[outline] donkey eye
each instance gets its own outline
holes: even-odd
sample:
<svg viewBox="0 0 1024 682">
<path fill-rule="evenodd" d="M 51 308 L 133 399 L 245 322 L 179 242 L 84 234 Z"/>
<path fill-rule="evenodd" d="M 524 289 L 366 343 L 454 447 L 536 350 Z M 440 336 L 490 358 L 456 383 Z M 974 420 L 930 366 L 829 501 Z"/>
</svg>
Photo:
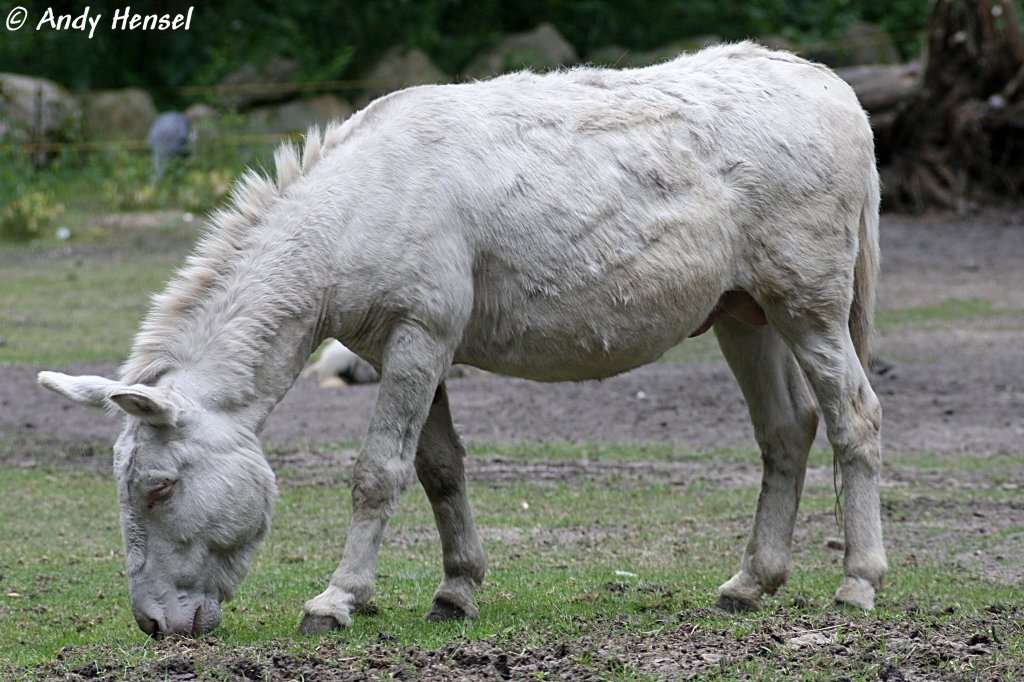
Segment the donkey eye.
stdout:
<svg viewBox="0 0 1024 682">
<path fill-rule="evenodd" d="M 165 500 L 171 496 L 174 489 L 175 481 L 167 480 L 157 487 L 149 491 L 147 498 L 147 508 L 151 509 L 159 502 Z"/>
</svg>

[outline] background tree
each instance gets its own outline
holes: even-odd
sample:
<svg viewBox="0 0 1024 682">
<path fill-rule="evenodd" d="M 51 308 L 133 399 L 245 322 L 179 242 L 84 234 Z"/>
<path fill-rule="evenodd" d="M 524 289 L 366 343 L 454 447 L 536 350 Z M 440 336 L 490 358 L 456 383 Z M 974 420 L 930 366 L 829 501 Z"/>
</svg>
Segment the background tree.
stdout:
<svg viewBox="0 0 1024 682">
<path fill-rule="evenodd" d="M 887 182 L 888 195 L 898 207 L 920 210 L 929 206 L 963 209 L 969 194 L 980 195 L 994 192 L 1018 195 L 1024 187 L 1024 48 L 1016 5 L 1012 0 L 936 0 L 926 29 L 927 55 L 922 87 L 896 118 L 892 135 L 892 173 Z"/>
</svg>

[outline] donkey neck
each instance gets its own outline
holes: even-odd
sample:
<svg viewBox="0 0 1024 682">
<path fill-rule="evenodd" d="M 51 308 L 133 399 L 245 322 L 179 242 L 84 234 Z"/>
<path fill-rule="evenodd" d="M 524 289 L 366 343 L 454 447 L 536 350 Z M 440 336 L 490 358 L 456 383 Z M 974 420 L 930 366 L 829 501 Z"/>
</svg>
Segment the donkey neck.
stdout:
<svg viewBox="0 0 1024 682">
<path fill-rule="evenodd" d="M 121 373 L 124 380 L 178 387 L 203 407 L 231 415 L 242 425 L 258 433 L 268 415 L 295 380 L 309 356 L 329 329 L 327 307 L 332 289 L 326 260 L 329 250 L 319 241 L 315 230 L 300 230 L 261 236 L 247 241 L 244 251 L 213 265 L 216 277 L 192 273 L 201 283 L 174 315 L 153 311 L 137 337 L 133 355 Z M 165 296 L 174 291 L 172 284 Z"/>
<path fill-rule="evenodd" d="M 255 263 L 248 277 L 242 272 L 239 279 L 247 283 L 238 287 L 230 300 L 211 305 L 211 327 L 192 358 L 183 358 L 182 369 L 199 379 L 209 392 L 203 399 L 209 407 L 229 413 L 243 425 L 256 432 L 260 431 L 266 418 L 292 385 L 312 352 L 324 338 L 330 289 L 327 283 L 311 276 L 295 277 L 296 271 L 310 272 L 289 258 L 287 271 L 277 276 L 268 276 L 263 272 L 274 263 L 266 263 L 264 268 Z"/>
</svg>

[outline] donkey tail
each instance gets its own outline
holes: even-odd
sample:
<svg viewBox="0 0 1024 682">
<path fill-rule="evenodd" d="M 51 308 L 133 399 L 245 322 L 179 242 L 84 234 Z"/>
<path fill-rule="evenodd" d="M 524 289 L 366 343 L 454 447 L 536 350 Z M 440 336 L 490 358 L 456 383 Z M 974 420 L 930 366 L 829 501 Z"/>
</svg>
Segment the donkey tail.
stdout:
<svg viewBox="0 0 1024 682">
<path fill-rule="evenodd" d="M 875 292 L 880 262 L 878 235 L 880 190 L 877 170 L 872 162 L 867 179 L 867 193 L 861 211 L 859 227 L 859 249 L 854 270 L 853 296 L 849 319 L 849 329 L 855 349 L 862 364 L 866 371 L 869 364 L 870 344 L 872 339 L 875 302 L 876 296 Z"/>
</svg>

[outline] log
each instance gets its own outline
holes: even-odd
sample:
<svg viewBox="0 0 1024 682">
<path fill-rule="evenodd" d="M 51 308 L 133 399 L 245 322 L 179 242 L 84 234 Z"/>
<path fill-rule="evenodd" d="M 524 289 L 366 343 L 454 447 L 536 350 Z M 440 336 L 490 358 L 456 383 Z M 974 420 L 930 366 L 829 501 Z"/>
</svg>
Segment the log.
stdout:
<svg viewBox="0 0 1024 682">
<path fill-rule="evenodd" d="M 884 65 L 866 65 L 838 68 L 834 71 L 853 88 L 864 108 L 872 115 L 894 111 L 916 93 L 919 88 L 923 70 L 921 62 L 911 62 L 906 64 Z"/>
<path fill-rule="evenodd" d="M 890 162 L 892 155 L 892 132 L 898 113 L 920 91 L 923 66 L 920 62 L 911 62 L 906 64 L 884 65 L 865 65 L 839 68 L 835 70 L 838 75 L 851 85 L 868 114 L 875 139 L 876 154 L 880 163 L 884 165 Z"/>
</svg>

